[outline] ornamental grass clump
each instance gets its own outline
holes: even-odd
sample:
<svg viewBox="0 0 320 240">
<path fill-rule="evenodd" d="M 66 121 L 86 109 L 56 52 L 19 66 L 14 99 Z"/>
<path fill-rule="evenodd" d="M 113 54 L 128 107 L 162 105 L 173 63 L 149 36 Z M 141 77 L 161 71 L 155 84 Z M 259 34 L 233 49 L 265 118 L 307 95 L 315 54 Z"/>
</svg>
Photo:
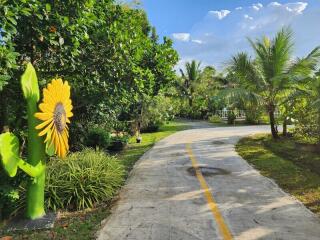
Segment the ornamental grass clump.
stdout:
<svg viewBox="0 0 320 240">
<path fill-rule="evenodd" d="M 59 161 L 51 160 L 47 167 L 47 175 L 46 194 L 47 208 L 55 210 L 59 209 L 76 210 L 80 210 L 94 207 L 99 204 L 105 202 L 110 201 L 122 184 L 123 184 L 125 175 L 124 167 L 119 160 L 101 151 L 97 151 L 90 149 L 86 149 L 82 151 L 70 154 L 64 161 Z"/>
</svg>

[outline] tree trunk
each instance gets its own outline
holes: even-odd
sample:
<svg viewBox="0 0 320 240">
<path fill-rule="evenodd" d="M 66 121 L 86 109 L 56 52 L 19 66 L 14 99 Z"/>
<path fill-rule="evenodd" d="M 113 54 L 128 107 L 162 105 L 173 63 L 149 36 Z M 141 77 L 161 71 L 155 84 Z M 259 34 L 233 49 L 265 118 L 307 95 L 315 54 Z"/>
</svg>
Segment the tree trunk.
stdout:
<svg viewBox="0 0 320 240">
<path fill-rule="evenodd" d="M 283 136 L 286 137 L 287 135 L 287 117 L 285 117 L 283 121 Z"/>
<path fill-rule="evenodd" d="M 193 104 L 192 97 L 189 97 L 189 106 L 191 109 Z"/>
<path fill-rule="evenodd" d="M 274 111 L 272 110 L 269 111 L 269 115 L 271 130 L 272 136 L 274 139 L 278 139 L 279 138 L 277 128 L 276 130 L 276 125 L 275 120 Z"/>
<path fill-rule="evenodd" d="M 318 112 L 318 144 L 320 147 L 320 112 Z"/>
</svg>

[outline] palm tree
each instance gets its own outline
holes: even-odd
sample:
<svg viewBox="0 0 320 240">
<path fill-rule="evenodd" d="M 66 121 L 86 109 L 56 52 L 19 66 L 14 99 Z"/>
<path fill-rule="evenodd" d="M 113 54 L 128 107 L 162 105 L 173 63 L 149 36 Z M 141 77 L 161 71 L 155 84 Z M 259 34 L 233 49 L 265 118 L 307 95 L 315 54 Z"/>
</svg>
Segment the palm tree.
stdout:
<svg viewBox="0 0 320 240">
<path fill-rule="evenodd" d="M 300 59 L 292 60 L 292 52 L 293 48 L 292 35 L 292 31 L 288 28 L 284 28 L 276 34 L 275 38 L 271 40 L 266 37 L 255 41 L 248 39 L 255 53 L 255 58 L 253 61 L 247 53 L 239 53 L 232 58 L 230 65 L 230 71 L 235 75 L 237 80 L 236 87 L 225 91 L 225 96 L 233 98 L 241 98 L 254 99 L 266 108 L 269 116 L 271 131 L 273 138 L 278 138 L 278 131 L 276 125 L 275 112 L 284 95 L 292 88 L 294 83 L 308 77 L 313 71 L 317 64 L 320 57 L 320 51 L 319 47 L 314 49 L 307 57 Z"/>
<path fill-rule="evenodd" d="M 189 107 L 191 108 L 193 104 L 193 96 L 195 85 L 196 82 L 200 79 L 201 75 L 201 71 L 200 67 L 201 63 L 194 60 L 192 60 L 190 64 L 190 62 L 187 62 L 185 65 L 185 73 L 181 68 L 180 70 L 182 77 L 182 78 L 184 81 L 182 85 L 182 88 L 184 93 L 188 98 L 189 103 Z"/>
</svg>

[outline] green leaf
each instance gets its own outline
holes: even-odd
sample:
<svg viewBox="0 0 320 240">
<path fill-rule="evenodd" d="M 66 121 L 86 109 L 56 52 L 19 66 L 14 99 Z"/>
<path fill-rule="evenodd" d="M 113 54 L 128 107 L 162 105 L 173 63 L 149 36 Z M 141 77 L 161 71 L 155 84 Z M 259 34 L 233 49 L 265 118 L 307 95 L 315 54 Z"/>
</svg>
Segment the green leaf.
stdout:
<svg viewBox="0 0 320 240">
<path fill-rule="evenodd" d="M 47 12 L 50 12 L 51 10 L 51 6 L 48 2 L 45 6 Z"/>
<path fill-rule="evenodd" d="M 49 144 L 49 142 L 47 142 L 46 147 L 46 154 L 51 157 L 52 156 L 56 153 L 55 152 L 54 144 Z"/>
<path fill-rule="evenodd" d="M 3 166 L 5 170 L 8 174 L 10 177 L 14 177 L 16 174 L 18 166 L 19 160 L 20 162 L 19 153 L 19 141 L 17 137 L 13 134 L 8 132 L 0 135 L 0 153 Z"/>
<path fill-rule="evenodd" d="M 51 141 L 51 139 L 49 139 L 46 143 L 45 150 L 46 148 L 46 154 L 49 156 L 53 156 L 55 154 L 55 150 L 54 145 Z M 48 135 L 52 136 L 51 135 L 51 132 L 49 129 Z"/>
<path fill-rule="evenodd" d="M 27 99 L 31 98 L 37 101 L 40 99 L 40 95 L 38 81 L 35 69 L 34 68 L 31 63 L 28 63 L 25 71 L 21 78 L 21 84 L 24 96 Z"/>
</svg>

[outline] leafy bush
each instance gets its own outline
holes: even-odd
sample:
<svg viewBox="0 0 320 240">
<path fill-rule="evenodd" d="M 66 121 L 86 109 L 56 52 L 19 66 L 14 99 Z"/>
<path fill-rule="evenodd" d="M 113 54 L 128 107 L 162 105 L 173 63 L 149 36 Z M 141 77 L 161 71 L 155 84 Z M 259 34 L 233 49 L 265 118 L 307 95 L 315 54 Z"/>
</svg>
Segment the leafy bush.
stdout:
<svg viewBox="0 0 320 240">
<path fill-rule="evenodd" d="M 79 210 L 93 207 L 97 204 L 111 200 L 124 181 L 125 172 L 122 164 L 114 157 L 108 156 L 104 152 L 85 149 L 83 151 L 71 154 L 64 160 L 53 159 L 49 162 L 47 170 L 46 197 L 47 207 L 54 210 L 59 209 Z"/>
<path fill-rule="evenodd" d="M 174 117 L 174 108 L 171 103 L 170 99 L 161 94 L 157 95 L 159 96 L 153 97 L 145 97 L 145 99 L 143 103 L 142 116 L 142 132 L 152 132 L 157 131 L 162 124 L 171 119 Z"/>
<path fill-rule="evenodd" d="M 25 188 L 20 188 L 20 186 L 26 186 L 27 180 L 27 179 L 24 173 L 20 171 L 18 171 L 17 176 L 14 178 L 9 177 L 4 171 L 5 170 L 0 167 L 0 220 L 5 219 L 16 214 L 18 210 L 24 207 L 24 201 L 23 201 L 25 193 L 23 190 Z"/>
<path fill-rule="evenodd" d="M 296 122 L 294 131 L 295 135 L 305 142 L 310 143 L 316 143 L 320 144 L 320 123 L 319 125 L 320 117 L 318 111 L 313 110 L 309 108 L 305 107 L 306 108 L 301 108 L 297 114 L 296 115 L 297 120 Z"/>
<path fill-rule="evenodd" d="M 236 116 L 234 112 L 233 111 L 229 111 L 228 113 L 227 120 L 228 124 L 234 124 L 236 119 Z"/>
<path fill-rule="evenodd" d="M 111 139 L 111 143 L 109 147 L 108 146 L 108 150 L 113 151 L 119 151 L 123 150 L 128 143 L 129 139 L 129 136 L 127 135 L 121 135 L 123 136 L 118 135 L 116 136 L 112 136 Z"/>
<path fill-rule="evenodd" d="M 107 149 L 111 142 L 111 134 L 104 129 L 102 128 L 92 128 L 94 129 L 90 129 L 87 136 L 86 137 L 86 145 L 87 147 L 103 149 Z"/>
<path fill-rule="evenodd" d="M 210 123 L 221 123 L 222 122 L 222 118 L 221 120 L 220 116 L 216 115 L 213 115 L 208 118 L 208 119 Z"/>
<path fill-rule="evenodd" d="M 263 113 L 259 118 L 258 123 L 263 124 L 269 124 L 269 117 L 267 113 Z"/>
<path fill-rule="evenodd" d="M 259 119 L 261 116 L 262 115 L 261 110 L 259 112 L 259 109 L 251 109 L 246 111 L 246 123 L 251 124 L 255 124 L 259 123 Z"/>
</svg>

